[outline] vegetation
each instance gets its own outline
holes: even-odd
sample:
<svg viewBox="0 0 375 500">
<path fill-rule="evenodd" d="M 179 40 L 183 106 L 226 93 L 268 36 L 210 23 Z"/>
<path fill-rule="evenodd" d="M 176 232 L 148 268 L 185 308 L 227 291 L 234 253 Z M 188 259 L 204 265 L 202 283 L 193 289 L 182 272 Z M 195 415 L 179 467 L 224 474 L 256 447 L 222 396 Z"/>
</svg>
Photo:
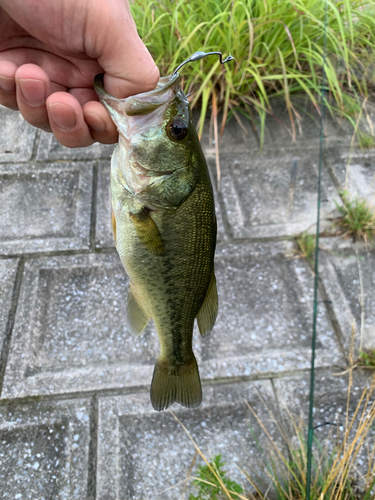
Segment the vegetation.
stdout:
<svg viewBox="0 0 375 500">
<path fill-rule="evenodd" d="M 343 205 L 335 204 L 341 215 L 334 223 L 343 236 L 352 237 L 355 241 L 364 240 L 366 244 L 372 243 L 375 234 L 375 212 L 367 202 L 367 201 L 356 197 L 351 200 L 348 191 L 342 191 L 341 194 Z"/>
<path fill-rule="evenodd" d="M 316 241 L 315 236 L 308 233 L 309 232 L 305 232 L 296 238 L 296 240 L 299 250 L 299 257 L 304 257 L 312 264 L 314 263 L 315 251 Z"/>
<path fill-rule="evenodd" d="M 293 93 L 304 92 L 319 112 L 319 97 L 322 81 L 323 49 L 325 25 L 325 0 L 238 0 L 207 0 L 134 0 L 130 6 L 140 35 L 153 55 L 163 75 L 171 74 L 176 67 L 198 50 L 209 51 L 222 51 L 224 56 L 231 53 L 237 61 L 220 68 L 219 60 L 212 57 L 184 66 L 182 72 L 185 92 L 194 92 L 192 104 L 201 103 L 200 133 L 203 126 L 203 121 L 210 102 L 215 120 L 219 110 L 223 109 L 222 130 L 228 117 L 233 115 L 240 121 L 240 112 L 252 119 L 254 110 L 259 114 L 262 132 L 267 112 L 272 114 L 271 97 L 284 97 L 290 118 L 291 134 L 294 139 L 301 118 L 297 105 L 293 104 L 291 97 Z M 328 0 L 326 81 L 329 91 L 327 105 L 331 113 L 337 112 L 349 119 L 354 127 L 361 105 L 362 98 L 368 95 L 367 80 L 372 78 L 366 73 L 374 60 L 373 51 L 375 43 L 375 0 Z"/>
<path fill-rule="evenodd" d="M 375 444 L 370 434 L 375 428 L 375 404 L 373 400 L 375 385 L 375 376 L 370 388 L 365 389 L 351 419 L 349 417 L 349 406 L 352 378 L 350 374 L 345 422 L 331 423 L 331 429 L 323 445 L 316 438 L 314 442 L 311 490 L 310 496 L 311 500 L 375 500 Z M 221 455 L 216 456 L 211 462 L 206 459 L 196 443 L 194 445 L 207 464 L 198 468 L 198 474 L 193 483 L 199 488 L 198 496 L 190 495 L 189 500 L 220 500 L 224 499 L 235 500 L 305 500 L 306 488 L 307 446 L 305 439 L 306 429 L 304 425 L 291 417 L 291 424 L 294 430 L 294 438 L 288 439 L 285 432 L 282 433 L 287 447 L 287 454 L 279 449 L 252 408 L 248 405 L 269 440 L 271 447 L 264 462 L 264 468 L 269 480 L 267 485 L 250 472 L 243 471 L 253 493 L 244 493 L 240 486 L 226 477 Z M 357 470 L 358 460 L 363 463 L 361 471 Z M 264 455 L 264 450 L 258 443 L 260 455 Z"/>
<path fill-rule="evenodd" d="M 372 148 L 375 146 L 375 138 L 374 136 L 363 131 L 358 131 L 357 134 L 359 146 L 363 149 L 367 149 Z"/>
<path fill-rule="evenodd" d="M 228 490 L 232 492 L 232 498 L 240 498 L 237 494 L 243 493 L 242 487 L 235 482 L 226 477 L 226 472 L 223 468 L 225 464 L 222 461 L 221 455 L 217 455 L 208 465 L 203 465 L 198 468 L 197 479 L 192 482 L 199 488 L 198 496 L 190 495 L 188 500 L 204 500 L 209 498 L 211 500 L 219 500 L 223 498 L 224 492 L 218 479 L 218 475 Z M 216 475 L 212 474 L 215 469 Z"/>
<path fill-rule="evenodd" d="M 368 368 L 373 369 L 375 370 L 375 349 L 367 349 L 369 350 L 359 351 L 359 361 L 357 362 L 357 366 L 360 366 Z"/>
</svg>

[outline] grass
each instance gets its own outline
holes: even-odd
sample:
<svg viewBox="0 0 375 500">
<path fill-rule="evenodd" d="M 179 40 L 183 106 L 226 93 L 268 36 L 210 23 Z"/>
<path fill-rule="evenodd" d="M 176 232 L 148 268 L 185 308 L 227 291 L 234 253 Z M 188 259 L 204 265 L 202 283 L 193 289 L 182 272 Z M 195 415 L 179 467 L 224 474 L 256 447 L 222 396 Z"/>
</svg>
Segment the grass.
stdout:
<svg viewBox="0 0 375 500">
<path fill-rule="evenodd" d="M 309 232 L 305 232 L 296 238 L 296 240 L 299 250 L 299 257 L 303 257 L 307 259 L 312 265 L 314 262 L 315 251 L 316 241 L 315 236 L 308 233 Z"/>
<path fill-rule="evenodd" d="M 239 498 L 238 494 L 242 494 L 243 490 L 241 486 L 227 477 L 227 473 L 223 468 L 225 464 L 222 460 L 222 455 L 216 455 L 209 463 L 208 465 L 202 465 L 198 468 L 197 477 L 193 482 L 199 489 L 197 497 L 191 494 L 188 500 L 204 500 L 208 498 L 211 500 L 220 500 L 223 496 L 224 492 L 219 481 L 212 471 L 214 470 L 229 491 L 233 491 L 232 496 Z"/>
<path fill-rule="evenodd" d="M 216 121 L 218 112 L 223 110 L 221 132 L 228 118 L 233 116 L 241 122 L 241 113 L 253 120 L 255 111 L 260 117 L 261 145 L 263 141 L 266 115 L 272 113 L 271 98 L 283 97 L 289 114 L 291 135 L 294 140 L 302 117 L 292 98 L 293 94 L 303 92 L 319 112 L 319 97 L 322 81 L 324 24 L 324 0 L 207 0 L 134 0 L 130 6 L 140 35 L 155 59 L 162 75 L 170 75 L 178 65 L 197 51 L 222 51 L 225 57 L 230 52 L 236 59 L 241 68 L 234 62 L 221 67 L 218 58 L 211 57 L 186 65 L 181 71 L 185 92 L 193 92 L 192 105 L 201 104 L 200 134 L 202 132 L 204 119 L 210 105 Z M 326 103 L 330 112 L 345 116 L 355 127 L 355 121 L 361 107 L 361 100 L 369 94 L 367 86 L 367 69 L 374 60 L 373 51 L 375 44 L 375 0 L 328 0 L 327 56 L 326 67 L 328 95 Z"/>
<path fill-rule="evenodd" d="M 359 359 L 357 363 L 357 366 L 365 367 L 367 368 L 374 369 L 375 371 L 375 349 L 369 349 L 367 350 L 359 351 Z"/>
<path fill-rule="evenodd" d="M 373 148 L 375 145 L 375 138 L 374 136 L 363 131 L 358 131 L 357 133 L 358 143 L 360 147 L 360 148 L 365 149 Z"/>
<path fill-rule="evenodd" d="M 344 237 L 351 237 L 356 241 L 362 240 L 367 244 L 372 243 L 375 236 L 375 212 L 366 200 L 360 199 L 356 197 L 352 199 L 347 191 L 341 191 L 341 196 L 343 203 L 343 205 L 335 204 L 341 215 L 334 223 L 334 225 Z"/>
<path fill-rule="evenodd" d="M 314 439 L 312 478 L 310 500 L 375 500 L 375 444 L 371 440 L 369 433 L 375 429 L 375 401 L 373 401 L 375 385 L 375 375 L 370 387 L 364 390 L 351 418 L 349 416 L 349 406 L 352 384 L 352 376 L 350 371 L 345 424 L 333 424 L 324 444 Z M 294 436 L 288 439 L 283 431 L 282 435 L 286 443 L 287 453 L 280 449 L 268 432 L 251 406 L 246 402 L 253 415 L 269 440 L 270 448 L 263 463 L 268 482 L 262 481 L 250 471 L 241 470 L 247 481 L 248 487 L 252 492 L 245 493 L 239 484 L 227 477 L 221 455 L 217 455 L 213 460 L 208 461 L 185 427 L 180 422 L 206 464 L 199 466 L 193 481 L 198 490 L 198 496 L 190 495 L 189 500 L 225 500 L 305 500 L 306 485 L 307 447 L 305 438 L 306 428 L 303 423 L 290 416 L 290 421 Z M 357 469 L 358 461 L 363 463 L 360 474 Z M 264 455 L 264 449 L 259 445 L 259 456 Z"/>
</svg>

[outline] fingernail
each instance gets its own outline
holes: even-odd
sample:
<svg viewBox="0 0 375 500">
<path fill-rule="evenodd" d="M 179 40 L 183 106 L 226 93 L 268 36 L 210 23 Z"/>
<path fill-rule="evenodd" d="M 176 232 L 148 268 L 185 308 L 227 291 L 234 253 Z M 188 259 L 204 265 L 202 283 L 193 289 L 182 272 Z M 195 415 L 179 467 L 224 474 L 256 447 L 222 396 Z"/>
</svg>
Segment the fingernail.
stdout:
<svg viewBox="0 0 375 500">
<path fill-rule="evenodd" d="M 14 92 L 15 90 L 15 83 L 14 78 L 11 78 L 0 75 L 0 87 L 3 91 L 8 92 Z"/>
<path fill-rule="evenodd" d="M 99 133 L 103 133 L 107 128 L 105 123 L 103 119 L 99 116 L 95 114 L 90 113 L 90 114 L 86 116 L 86 121 L 88 117 L 89 124 L 88 122 L 88 124 L 90 128 Z"/>
<path fill-rule="evenodd" d="M 18 79 L 20 90 L 23 97 L 28 104 L 33 107 L 37 107 L 43 105 L 46 99 L 46 86 L 44 82 L 40 80 L 30 79 Z"/>
<path fill-rule="evenodd" d="M 64 131 L 69 131 L 74 129 L 77 123 L 77 118 L 76 114 L 73 109 L 69 106 L 61 103 L 54 103 L 48 105 L 48 109 L 50 116 L 51 121 L 59 128 Z"/>
</svg>

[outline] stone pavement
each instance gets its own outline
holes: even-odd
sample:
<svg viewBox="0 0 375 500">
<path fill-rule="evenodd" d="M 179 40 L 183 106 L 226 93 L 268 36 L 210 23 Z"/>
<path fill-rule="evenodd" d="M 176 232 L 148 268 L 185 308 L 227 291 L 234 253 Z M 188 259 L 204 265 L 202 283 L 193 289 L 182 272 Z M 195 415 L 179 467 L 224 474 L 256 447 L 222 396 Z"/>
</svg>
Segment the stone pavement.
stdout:
<svg viewBox="0 0 375 500">
<path fill-rule="evenodd" d="M 136 340 L 127 331 L 124 315 L 127 279 L 115 250 L 110 227 L 109 166 L 113 145 L 70 150 L 58 144 L 51 135 L 33 129 L 16 113 L 0 107 L 0 394 L 0 499 L 81 500 L 180 499 L 195 452 L 194 445 L 169 412 L 155 413 L 149 402 L 149 385 L 159 347 L 153 324 Z M 307 420 L 312 321 L 313 274 L 309 264 L 298 256 L 293 237 L 305 230 L 314 231 L 316 216 L 317 166 L 319 158 L 319 125 L 312 113 L 304 118 L 302 134 L 293 144 L 284 108 L 275 110 L 280 121 L 268 121 L 263 152 L 259 153 L 259 130 L 245 123 L 246 134 L 234 119 L 227 127 L 220 149 L 221 187 L 215 190 L 219 225 L 216 264 L 220 310 L 214 331 L 203 341 L 195 331 L 194 344 L 203 384 L 203 405 L 191 411 L 174 404 L 173 410 L 207 456 L 222 453 L 230 477 L 251 489 L 240 469 L 262 475 L 260 446 L 270 445 L 244 400 L 251 404 L 276 443 L 284 450 L 285 445 L 273 418 L 291 433 L 288 411 Z M 347 376 L 333 376 L 347 367 L 353 318 L 366 347 L 375 347 L 375 252 L 360 245 L 328 236 L 321 239 L 320 302 L 318 324 L 315 424 L 345 418 Z M 322 217 L 332 217 L 347 176 L 349 191 L 369 198 L 375 194 L 375 150 L 349 149 L 351 139 L 342 123 L 325 120 L 326 146 L 322 191 Z M 216 184 L 215 152 L 208 129 L 201 138 L 211 172 Z M 368 380 L 368 373 L 355 372 L 354 406 Z M 330 222 L 324 219 L 323 226 L 329 234 Z M 194 489 L 188 485 L 184 499 Z"/>
</svg>

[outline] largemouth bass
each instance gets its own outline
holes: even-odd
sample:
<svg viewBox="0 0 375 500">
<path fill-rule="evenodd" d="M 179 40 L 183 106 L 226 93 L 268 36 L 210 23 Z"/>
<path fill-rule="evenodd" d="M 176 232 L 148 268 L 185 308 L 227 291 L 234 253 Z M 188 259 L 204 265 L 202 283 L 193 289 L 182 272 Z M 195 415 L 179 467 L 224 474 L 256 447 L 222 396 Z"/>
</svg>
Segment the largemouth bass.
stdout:
<svg viewBox="0 0 375 500">
<path fill-rule="evenodd" d="M 213 192 L 206 163 L 194 125 L 188 101 L 180 88 L 180 77 L 178 73 L 168 77 L 162 77 L 154 90 L 123 99 L 114 98 L 104 91 L 102 74 L 96 77 L 94 85 L 100 100 L 108 111 L 119 131 L 119 141 L 111 159 L 112 225 L 116 247 L 130 281 L 126 307 L 128 327 L 133 336 L 141 334 L 152 317 L 155 324 L 160 342 L 160 352 L 155 365 L 150 394 L 154 409 L 160 411 L 175 402 L 187 407 L 197 407 L 202 401 L 202 392 L 198 368 L 192 347 L 193 326 L 196 317 L 200 333 L 204 337 L 213 329 L 218 309 L 218 300 L 214 270 L 214 256 L 216 241 L 216 221 Z"/>
</svg>

